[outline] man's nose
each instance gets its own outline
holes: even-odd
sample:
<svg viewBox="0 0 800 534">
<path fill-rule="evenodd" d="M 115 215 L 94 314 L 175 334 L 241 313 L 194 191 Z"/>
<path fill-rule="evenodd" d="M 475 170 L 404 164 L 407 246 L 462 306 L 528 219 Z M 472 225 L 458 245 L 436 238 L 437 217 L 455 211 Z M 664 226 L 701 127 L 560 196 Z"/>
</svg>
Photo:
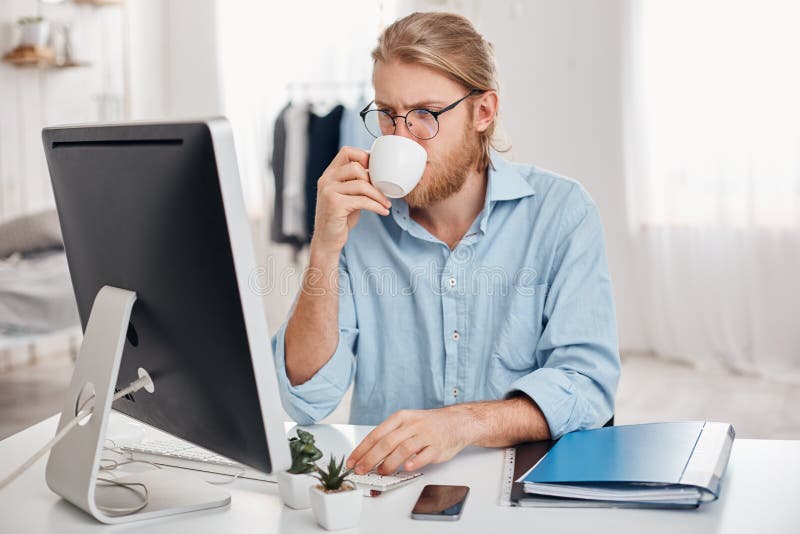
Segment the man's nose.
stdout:
<svg viewBox="0 0 800 534">
<path fill-rule="evenodd" d="M 413 141 L 418 141 L 418 138 L 413 135 L 409 129 L 405 120 L 401 117 L 396 119 L 395 120 L 395 130 L 394 134 L 405 137 Z"/>
</svg>

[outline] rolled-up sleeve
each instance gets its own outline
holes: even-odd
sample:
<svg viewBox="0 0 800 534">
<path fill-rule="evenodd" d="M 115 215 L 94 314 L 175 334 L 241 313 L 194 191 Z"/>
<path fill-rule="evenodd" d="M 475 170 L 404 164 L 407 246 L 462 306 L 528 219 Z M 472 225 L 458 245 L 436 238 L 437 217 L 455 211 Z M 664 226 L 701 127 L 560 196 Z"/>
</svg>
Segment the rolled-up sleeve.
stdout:
<svg viewBox="0 0 800 534">
<path fill-rule="evenodd" d="M 508 389 L 507 397 L 520 391 L 534 400 L 546 417 L 552 437 L 556 439 L 571 431 L 602 426 L 614 413 L 614 399 L 620 375 L 620 364 L 614 302 L 606 258 L 602 226 L 596 207 L 583 189 L 576 185 L 563 212 L 560 228 L 560 236 L 548 282 L 548 292 L 544 304 L 542 333 L 535 350 L 537 369 L 513 382 Z"/>
<path fill-rule="evenodd" d="M 308 381 L 298 385 L 292 385 L 286 372 L 285 355 L 285 336 L 287 321 L 283 323 L 272 339 L 272 346 L 282 404 L 287 413 L 299 424 L 313 424 L 324 418 L 336 409 L 353 380 L 356 365 L 355 350 L 358 334 L 353 298 L 344 254 L 341 255 L 339 266 L 339 337 L 336 349 L 329 359 Z M 305 335 L 313 335 L 312 331 Z"/>
</svg>

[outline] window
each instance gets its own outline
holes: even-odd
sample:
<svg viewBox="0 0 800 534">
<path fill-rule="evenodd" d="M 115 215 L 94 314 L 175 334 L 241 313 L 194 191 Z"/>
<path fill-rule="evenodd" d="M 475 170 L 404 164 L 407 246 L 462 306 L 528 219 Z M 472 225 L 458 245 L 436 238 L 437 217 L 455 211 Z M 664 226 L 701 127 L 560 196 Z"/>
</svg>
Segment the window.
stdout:
<svg viewBox="0 0 800 534">
<path fill-rule="evenodd" d="M 646 0 L 629 2 L 628 37 L 625 96 L 629 206 L 633 226 L 672 226 L 787 229 L 800 226 L 800 45 L 796 23 L 800 18 L 800 3 L 790 1 Z"/>
</svg>

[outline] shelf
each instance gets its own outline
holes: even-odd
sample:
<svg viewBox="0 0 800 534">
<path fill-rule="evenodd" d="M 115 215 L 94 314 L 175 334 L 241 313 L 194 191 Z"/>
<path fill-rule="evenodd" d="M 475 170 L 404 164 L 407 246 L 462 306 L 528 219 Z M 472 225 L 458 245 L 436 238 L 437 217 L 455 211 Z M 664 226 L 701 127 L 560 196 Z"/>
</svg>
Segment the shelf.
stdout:
<svg viewBox="0 0 800 534">
<path fill-rule="evenodd" d="M 50 69 L 58 69 L 90 66 L 90 63 L 73 61 L 66 63 L 58 63 L 55 56 L 53 49 L 48 47 L 28 46 L 20 46 L 3 56 L 2 61 L 18 67 L 34 67 Z"/>
<path fill-rule="evenodd" d="M 124 2 L 124 0 L 71 0 L 76 4 L 88 5 L 100 7 L 107 6 L 113 6 L 122 5 Z"/>
<path fill-rule="evenodd" d="M 88 67 L 92 64 L 88 62 L 78 62 L 60 63 L 43 61 L 33 62 L 19 62 L 4 60 L 2 61 L 9 63 L 18 68 L 29 68 L 33 67 L 43 69 L 63 69 L 83 67 Z"/>
</svg>

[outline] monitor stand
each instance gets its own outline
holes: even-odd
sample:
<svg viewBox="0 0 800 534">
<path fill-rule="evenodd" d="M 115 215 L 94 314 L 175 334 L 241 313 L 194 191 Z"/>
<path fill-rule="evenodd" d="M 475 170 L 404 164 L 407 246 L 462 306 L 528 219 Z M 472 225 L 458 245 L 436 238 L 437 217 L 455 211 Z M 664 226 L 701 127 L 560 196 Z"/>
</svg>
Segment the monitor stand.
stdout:
<svg viewBox="0 0 800 534">
<path fill-rule="evenodd" d="M 227 492 L 192 475 L 169 469 L 151 469 L 118 477 L 118 482 L 141 483 L 147 488 L 148 502 L 142 510 L 134 513 L 114 513 L 112 509 L 127 510 L 142 504 L 142 486 L 127 488 L 97 482 L 101 455 L 131 313 L 136 297 L 135 292 L 104 285 L 95 298 L 59 422 L 59 430 L 76 416 L 79 407 L 88 400 L 93 403 L 93 413 L 52 449 L 46 469 L 46 481 L 51 490 L 103 523 L 116 524 L 230 505 L 231 498 Z M 117 473 L 102 472 L 105 478 L 116 478 Z"/>
</svg>

